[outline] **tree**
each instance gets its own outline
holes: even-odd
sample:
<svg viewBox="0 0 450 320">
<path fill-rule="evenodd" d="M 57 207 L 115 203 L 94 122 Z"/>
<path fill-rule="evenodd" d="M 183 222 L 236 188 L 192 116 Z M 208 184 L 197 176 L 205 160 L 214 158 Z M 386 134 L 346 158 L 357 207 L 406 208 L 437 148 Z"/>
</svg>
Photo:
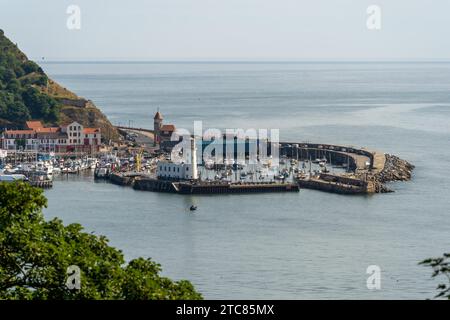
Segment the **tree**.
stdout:
<svg viewBox="0 0 450 320">
<path fill-rule="evenodd" d="M 28 60 L 22 64 L 22 69 L 24 70 L 25 74 L 28 74 L 34 72 L 39 72 L 41 69 L 35 62 L 31 61 Z"/>
<path fill-rule="evenodd" d="M 440 292 L 434 298 L 445 298 L 450 300 L 450 253 L 444 253 L 442 257 L 434 258 L 430 258 L 423 261 L 419 263 L 426 266 L 429 266 L 433 268 L 433 272 L 432 277 L 436 277 L 440 275 L 445 276 L 449 282 L 449 284 L 442 283 L 437 286 L 437 290 Z"/>
<path fill-rule="evenodd" d="M 58 104 L 55 99 L 45 94 L 41 93 L 35 88 L 29 85 L 24 90 L 22 94 L 22 98 L 25 104 L 31 112 L 31 116 L 35 119 L 44 119 L 48 121 L 56 122 L 58 118 L 59 108 Z"/>
<path fill-rule="evenodd" d="M 182 280 L 176 282 L 160 276 L 161 267 L 150 259 L 138 258 L 126 264 L 122 252 L 110 246 L 106 237 L 83 232 L 83 227 L 78 224 L 64 225 L 60 219 L 45 221 L 41 209 L 47 206 L 47 201 L 41 190 L 24 183 L 0 183 L 0 299 L 198 299 L 202 298 L 190 282 Z M 67 271 L 70 266 L 77 266 L 80 271 L 80 289 L 70 289 L 66 284 L 68 277 Z"/>
<path fill-rule="evenodd" d="M 14 94 L 5 92 L 0 90 L 0 118 L 8 119 L 9 120 L 14 121 L 18 119 L 25 121 L 30 119 L 30 115 L 28 110 L 21 100 L 15 99 Z"/>
</svg>

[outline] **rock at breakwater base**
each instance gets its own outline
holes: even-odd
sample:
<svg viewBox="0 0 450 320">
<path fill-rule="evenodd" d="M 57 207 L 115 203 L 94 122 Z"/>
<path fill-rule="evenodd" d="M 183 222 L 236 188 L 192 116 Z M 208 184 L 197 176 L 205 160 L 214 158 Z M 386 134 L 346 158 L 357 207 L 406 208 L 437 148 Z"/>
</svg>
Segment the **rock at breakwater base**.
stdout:
<svg viewBox="0 0 450 320">
<path fill-rule="evenodd" d="M 378 173 L 374 175 L 374 179 L 376 184 L 376 193 L 384 193 L 395 192 L 384 184 L 388 182 L 399 181 L 407 181 L 411 180 L 413 169 L 416 167 L 405 160 L 393 155 L 387 154 L 385 156 L 386 158 L 384 168 Z"/>
<path fill-rule="evenodd" d="M 376 175 L 377 181 L 382 183 L 394 181 L 409 181 L 412 176 L 412 172 L 415 167 L 408 162 L 397 157 L 392 155 L 386 154 L 386 161 L 383 170 Z"/>
</svg>

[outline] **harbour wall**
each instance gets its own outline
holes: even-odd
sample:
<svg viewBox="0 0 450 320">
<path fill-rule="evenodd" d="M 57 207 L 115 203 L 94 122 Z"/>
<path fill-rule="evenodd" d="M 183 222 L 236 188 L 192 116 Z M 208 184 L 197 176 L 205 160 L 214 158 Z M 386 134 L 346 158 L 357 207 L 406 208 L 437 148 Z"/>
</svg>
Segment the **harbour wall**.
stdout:
<svg viewBox="0 0 450 320">
<path fill-rule="evenodd" d="M 317 176 L 311 177 L 307 179 L 299 179 L 298 183 L 301 188 L 313 189 L 335 193 L 344 194 L 368 194 L 376 192 L 376 183 L 373 181 L 365 181 L 358 179 L 350 178 L 343 176 L 327 174 L 323 173 Z"/>
<path fill-rule="evenodd" d="M 231 193 L 233 194 L 254 193 L 277 192 L 299 192 L 299 185 L 295 183 L 204 183 L 194 184 L 182 182 L 175 184 L 178 193 L 183 194 L 227 194 Z"/>
<path fill-rule="evenodd" d="M 298 192 L 300 188 L 297 183 L 284 183 L 270 182 L 246 183 L 242 182 L 238 183 L 208 182 L 171 181 L 169 180 L 157 179 L 146 174 L 128 173 L 112 173 L 109 178 L 112 184 L 124 186 L 131 186 L 136 190 L 176 193 L 181 194 L 232 194 L 253 193 L 276 192 Z"/>
<path fill-rule="evenodd" d="M 173 182 L 166 180 L 161 180 L 149 178 L 141 177 L 134 179 L 133 188 L 136 190 L 148 191 L 161 192 L 178 193 L 178 192 Z"/>
<path fill-rule="evenodd" d="M 380 158 L 379 156 L 375 157 L 378 152 L 346 146 L 332 145 L 328 144 L 306 143 L 284 142 L 280 142 L 280 155 L 301 160 L 306 160 L 325 159 L 330 163 L 334 165 L 343 165 L 348 164 L 350 170 L 354 171 L 359 170 L 369 170 L 378 169 L 377 166 L 384 166 L 384 163 L 378 163 L 374 160 Z M 383 158 L 384 154 L 380 157 Z"/>
</svg>

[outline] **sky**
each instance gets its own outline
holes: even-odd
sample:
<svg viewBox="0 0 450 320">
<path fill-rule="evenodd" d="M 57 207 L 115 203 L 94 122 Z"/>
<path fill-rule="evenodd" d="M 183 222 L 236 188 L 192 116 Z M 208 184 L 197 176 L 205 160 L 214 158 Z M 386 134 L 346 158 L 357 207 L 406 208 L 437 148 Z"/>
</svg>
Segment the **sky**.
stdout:
<svg viewBox="0 0 450 320">
<path fill-rule="evenodd" d="M 59 60 L 217 60 L 400 60 L 450 60 L 450 0 L 187 0 L 7 0 L 0 0 L 0 29 L 32 59 Z M 76 5 L 80 10 L 80 29 L 67 28 L 67 20 L 73 16 L 66 11 L 70 5 Z M 380 29 L 368 29 L 367 20 L 374 17 L 366 12 L 370 5 L 376 5 L 380 10 Z"/>
</svg>

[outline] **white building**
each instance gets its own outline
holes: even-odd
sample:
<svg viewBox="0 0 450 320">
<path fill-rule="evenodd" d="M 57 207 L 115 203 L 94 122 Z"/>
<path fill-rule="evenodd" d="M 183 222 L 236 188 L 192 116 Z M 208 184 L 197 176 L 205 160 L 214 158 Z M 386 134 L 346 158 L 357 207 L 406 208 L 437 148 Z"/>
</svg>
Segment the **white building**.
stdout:
<svg viewBox="0 0 450 320">
<path fill-rule="evenodd" d="M 198 180 L 197 162 L 197 158 L 196 156 L 197 150 L 194 137 L 191 140 L 191 149 L 189 150 L 190 162 L 189 164 L 185 163 L 175 163 L 169 160 L 159 161 L 157 165 L 157 177 L 163 179 L 186 180 Z"/>
<path fill-rule="evenodd" d="M 163 179 L 186 180 L 190 180 L 194 179 L 193 176 L 193 168 L 191 164 L 179 163 L 175 163 L 169 160 L 158 161 L 157 168 L 157 177 Z"/>
</svg>

